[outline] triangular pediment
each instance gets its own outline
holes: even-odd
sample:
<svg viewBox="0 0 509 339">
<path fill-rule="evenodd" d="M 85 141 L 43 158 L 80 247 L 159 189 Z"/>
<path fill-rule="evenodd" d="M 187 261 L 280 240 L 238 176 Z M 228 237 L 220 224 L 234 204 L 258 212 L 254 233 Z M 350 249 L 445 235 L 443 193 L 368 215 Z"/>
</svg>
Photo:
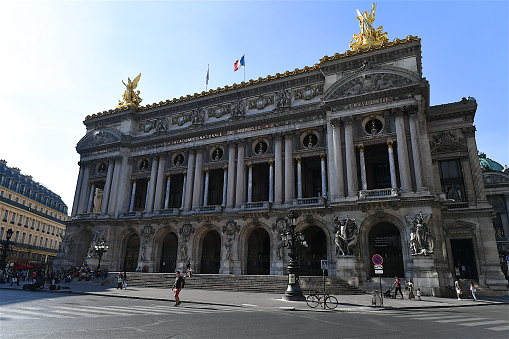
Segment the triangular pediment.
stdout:
<svg viewBox="0 0 509 339">
<path fill-rule="evenodd" d="M 122 134 L 119 132 L 112 129 L 101 129 L 97 130 L 94 130 L 86 134 L 78 143 L 76 147 L 77 151 L 79 152 L 86 149 L 108 146 L 108 147 L 116 143 L 120 143 L 122 139 Z"/>
</svg>

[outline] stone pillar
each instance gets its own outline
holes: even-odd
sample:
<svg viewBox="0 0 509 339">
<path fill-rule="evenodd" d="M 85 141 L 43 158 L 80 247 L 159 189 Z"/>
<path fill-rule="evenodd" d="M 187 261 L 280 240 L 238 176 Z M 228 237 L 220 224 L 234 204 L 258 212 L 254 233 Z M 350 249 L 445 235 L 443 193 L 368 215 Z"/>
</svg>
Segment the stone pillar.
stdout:
<svg viewBox="0 0 509 339">
<path fill-rule="evenodd" d="M 334 164 L 335 170 L 334 174 L 333 174 L 335 178 L 336 184 L 335 188 L 337 197 L 344 198 L 344 191 L 343 168 L 343 160 L 341 140 L 340 119 L 335 119 L 331 121 L 332 124 L 334 157 Z"/>
<path fill-rule="evenodd" d="M 358 145 L 360 157 L 361 175 L 361 182 L 362 190 L 367 190 L 366 170 L 365 165 L 364 145 Z"/>
<path fill-rule="evenodd" d="M 153 156 L 151 167 L 151 173 L 148 185 L 148 187 L 146 199 L 145 211 L 148 213 L 152 213 L 154 205 L 154 198 L 156 185 L 157 181 L 157 177 L 159 158 L 158 156 Z"/>
<path fill-rule="evenodd" d="M 113 158 L 110 158 L 108 162 L 108 168 L 106 181 L 101 206 L 101 210 L 100 214 L 104 216 L 107 212 L 107 209 L 109 201 L 110 193 L 112 182 L 114 167 L 115 162 Z"/>
<path fill-rule="evenodd" d="M 80 214 L 85 212 L 87 207 L 87 193 L 88 183 L 90 175 L 90 164 L 86 163 L 88 164 L 85 164 L 85 168 L 82 182 L 80 190 L 80 196 L 78 205 L 77 214 Z"/>
<path fill-rule="evenodd" d="M 322 193 L 322 197 L 326 197 L 327 195 L 327 183 L 326 168 L 325 155 L 323 154 L 320 155 L 321 163 L 321 179 Z"/>
<path fill-rule="evenodd" d="M 228 146 L 228 173 L 228 180 L 227 197 L 227 201 L 226 208 L 233 208 L 235 203 L 235 149 L 236 145 L 234 142 L 230 142 Z"/>
<path fill-rule="evenodd" d="M 250 163 L 246 166 L 248 166 L 248 186 L 247 199 L 250 204 L 252 201 L 252 183 L 253 185 L 252 179 L 253 181 L 252 174 L 252 164 Z"/>
<path fill-rule="evenodd" d="M 487 200 L 479 160 L 478 151 L 475 138 L 475 133 L 476 129 L 475 126 L 470 126 L 472 127 L 463 128 L 463 133 L 466 139 L 467 146 L 471 172 L 473 177 L 475 193 L 475 197 L 478 202 L 487 203 Z"/>
<path fill-rule="evenodd" d="M 189 211 L 191 208 L 192 204 L 193 186 L 194 178 L 195 170 L 194 172 L 195 166 L 195 160 L 196 156 L 195 151 L 196 150 L 192 149 L 190 151 L 189 149 L 188 168 L 187 173 L 188 175 L 187 182 L 185 190 L 185 198 L 184 211 Z"/>
<path fill-rule="evenodd" d="M 353 198 L 357 196 L 358 186 L 357 174 L 356 161 L 356 156 L 354 147 L 353 142 L 353 118 L 348 116 L 345 120 L 345 144 L 347 164 L 347 171 L 348 193 L 348 197 Z"/>
<path fill-rule="evenodd" d="M 163 154 L 159 156 L 159 164 L 157 172 L 157 179 L 155 192 L 154 205 L 153 210 L 158 212 L 161 208 L 163 200 L 163 193 L 166 180 L 164 180 L 164 173 L 166 165 L 166 156 L 167 155 Z"/>
<path fill-rule="evenodd" d="M 167 178 L 166 183 L 165 200 L 164 205 L 164 209 L 168 209 L 169 205 L 169 198 L 171 183 L 171 175 L 168 175 Z"/>
<path fill-rule="evenodd" d="M 196 152 L 196 161 L 194 178 L 194 182 L 192 202 L 192 208 L 194 209 L 200 206 L 200 201 L 202 196 L 203 182 L 203 171 L 202 167 L 203 163 L 203 149 L 199 148 Z"/>
<path fill-rule="evenodd" d="M 87 213 L 91 213 L 92 211 L 93 204 L 93 200 L 95 192 L 95 183 L 92 183 L 90 187 L 89 197 L 87 207 Z"/>
<path fill-rule="evenodd" d="M 238 151 L 237 159 L 236 190 L 236 198 L 235 207 L 240 208 L 244 201 L 244 189 L 245 182 L 244 184 L 245 174 L 244 175 L 245 167 L 244 163 L 245 153 L 245 145 L 243 142 L 239 142 L 237 151 Z"/>
<path fill-rule="evenodd" d="M 187 189 L 187 172 L 183 172 L 183 187 L 182 198 L 181 209 L 184 210 L 185 206 L 185 197 Z"/>
<path fill-rule="evenodd" d="M 273 161 L 269 161 L 269 202 L 272 203 L 274 202 L 274 170 Z"/>
<path fill-rule="evenodd" d="M 393 110 L 395 118 L 395 126 L 397 138 L 397 144 L 398 160 L 400 177 L 401 189 L 401 193 L 408 193 L 412 190 L 409 161 L 407 147 L 407 143 L 403 112 L 401 108 L 395 108 Z"/>
<path fill-rule="evenodd" d="M 282 135 L 276 135 L 275 138 L 275 164 L 274 162 L 275 168 L 275 173 L 274 182 L 275 189 L 274 196 L 275 194 L 274 200 L 274 204 L 279 205 L 283 204 L 283 174 L 282 143 Z"/>
<path fill-rule="evenodd" d="M 71 216 L 72 217 L 76 216 L 78 209 L 79 200 L 81 187 L 82 187 L 82 183 L 84 174 L 84 163 L 80 162 L 78 162 L 79 167 L 80 165 L 79 173 L 76 186 L 75 195 L 74 197 L 72 209 Z"/>
<path fill-rule="evenodd" d="M 136 191 L 136 180 L 135 178 L 132 182 L 131 198 L 130 199 L 129 212 L 133 212 L 134 208 L 134 203 Z"/>
<path fill-rule="evenodd" d="M 227 185 L 228 167 L 224 166 L 223 169 L 224 173 L 223 174 L 223 187 L 222 202 L 222 206 L 226 206 L 227 200 Z"/>
<path fill-rule="evenodd" d="M 209 171 L 207 168 L 205 171 L 205 178 L 204 189 L 204 193 L 203 206 L 207 206 L 208 204 L 208 199 L 209 181 Z"/>
<path fill-rule="evenodd" d="M 114 194 L 116 194 L 116 200 L 113 207 L 112 212 L 117 218 L 120 214 L 129 210 L 129 203 L 131 184 L 132 158 L 126 156 L 122 156 L 121 161 L 118 179 L 118 191 Z"/>
<path fill-rule="evenodd" d="M 297 179 L 298 197 L 300 199 L 302 199 L 302 176 L 301 159 L 299 156 L 297 159 L 296 157 L 297 165 Z"/>
<path fill-rule="evenodd" d="M 294 179 L 293 156 L 293 135 L 288 133 L 285 137 L 285 182 L 284 180 L 285 186 L 285 199 L 284 197 L 285 204 L 289 204 L 289 205 L 293 204 L 294 192 Z"/>
<path fill-rule="evenodd" d="M 420 192 L 427 190 L 424 186 L 423 179 L 422 165 L 421 158 L 421 153 L 419 145 L 419 133 L 417 117 L 417 111 L 413 110 L 409 112 L 410 133 L 411 137 L 411 144 L 413 156 L 414 170 L 416 182 L 416 191 Z"/>
<path fill-rule="evenodd" d="M 337 171 L 335 165 L 335 147 L 333 135 L 333 128 L 332 123 L 328 121 L 326 126 L 327 138 L 326 153 L 327 151 L 328 185 L 329 189 L 328 192 L 330 200 L 334 200 L 341 195 L 337 191 L 337 183 L 338 178 Z"/>
<path fill-rule="evenodd" d="M 150 185 L 151 180 L 149 177 L 148 182 L 146 193 L 145 205 L 144 212 L 147 212 L 147 208 L 149 199 Z"/>
<path fill-rule="evenodd" d="M 391 188 L 397 188 L 397 180 L 396 175 L 395 162 L 393 150 L 393 141 L 388 141 L 387 144 L 388 148 L 389 162 L 390 168 L 391 184 Z"/>
<path fill-rule="evenodd" d="M 118 156 L 114 158 L 115 165 L 114 166 L 112 183 L 110 191 L 109 201 L 108 202 L 106 214 L 114 214 L 117 201 L 118 194 L 119 188 L 119 184 L 121 175 L 122 161 L 122 157 Z"/>
</svg>

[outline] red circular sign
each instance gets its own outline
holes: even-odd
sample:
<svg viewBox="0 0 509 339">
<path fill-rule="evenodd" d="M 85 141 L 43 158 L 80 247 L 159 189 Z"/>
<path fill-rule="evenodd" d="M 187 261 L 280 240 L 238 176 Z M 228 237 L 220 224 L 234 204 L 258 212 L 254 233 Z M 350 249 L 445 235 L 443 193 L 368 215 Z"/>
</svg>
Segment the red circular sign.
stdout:
<svg viewBox="0 0 509 339">
<path fill-rule="evenodd" d="M 383 263 L 383 259 L 380 255 L 376 254 L 372 257 L 372 262 L 376 265 L 381 265 Z"/>
</svg>

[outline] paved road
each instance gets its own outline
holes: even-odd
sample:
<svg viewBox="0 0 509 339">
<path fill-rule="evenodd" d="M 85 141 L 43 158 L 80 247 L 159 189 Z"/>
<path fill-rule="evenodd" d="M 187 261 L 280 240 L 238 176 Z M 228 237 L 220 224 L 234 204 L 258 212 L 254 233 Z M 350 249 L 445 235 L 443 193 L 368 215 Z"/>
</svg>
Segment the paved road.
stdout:
<svg viewBox="0 0 509 339">
<path fill-rule="evenodd" d="M 363 338 L 373 337 L 380 338 L 408 337 L 419 338 L 509 338 L 509 305 L 494 305 L 440 309 L 406 310 L 365 310 L 354 312 L 321 311 L 316 309 L 289 311 L 273 308 L 247 306 L 208 305 L 189 303 L 174 308 L 173 302 L 166 301 L 103 297 L 105 296 L 43 293 L 15 290 L 0 290 L 0 325 L 2 338 L 93 338 L 236 338 L 317 338 L 324 337 Z"/>
</svg>

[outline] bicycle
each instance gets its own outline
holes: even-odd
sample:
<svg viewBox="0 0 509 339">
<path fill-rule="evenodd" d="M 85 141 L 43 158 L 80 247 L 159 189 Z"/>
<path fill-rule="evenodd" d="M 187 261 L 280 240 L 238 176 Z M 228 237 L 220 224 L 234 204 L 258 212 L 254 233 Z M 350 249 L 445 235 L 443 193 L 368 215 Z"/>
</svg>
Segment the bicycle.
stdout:
<svg viewBox="0 0 509 339">
<path fill-rule="evenodd" d="M 309 294 L 306 298 L 306 302 L 309 307 L 314 308 L 318 307 L 318 306 L 323 304 L 325 310 L 325 308 L 330 309 L 335 309 L 338 305 L 338 300 L 333 296 L 327 293 L 322 293 L 318 291 L 314 291 Z"/>
</svg>

